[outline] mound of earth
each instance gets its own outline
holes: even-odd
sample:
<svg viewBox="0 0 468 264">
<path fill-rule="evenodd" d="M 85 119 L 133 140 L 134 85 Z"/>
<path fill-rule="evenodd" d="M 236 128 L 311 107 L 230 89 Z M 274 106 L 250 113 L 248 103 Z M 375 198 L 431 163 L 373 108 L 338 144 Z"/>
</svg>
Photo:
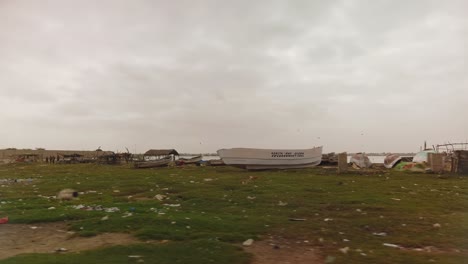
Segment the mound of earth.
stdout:
<svg viewBox="0 0 468 264">
<path fill-rule="evenodd" d="M 306 242 L 302 241 L 298 241 L 277 237 L 269 237 L 271 238 L 260 241 L 256 241 L 249 246 L 244 248 L 244 250 L 254 255 L 252 264 L 313 264 L 324 263 L 323 258 L 317 253 L 319 252 Z"/>
<path fill-rule="evenodd" d="M 67 232 L 67 227 L 65 223 L 48 223 L 44 224 L 25 225 L 21 224 L 4 224 L 0 225 L 0 259 L 5 259 L 19 254 L 28 253 L 50 253 L 60 251 L 60 249 L 70 252 L 75 252 L 94 249 L 102 247 L 135 243 L 140 242 L 130 234 L 114 233 L 109 233 L 103 234 L 93 237 L 81 237 L 77 236 L 72 232 Z"/>
</svg>

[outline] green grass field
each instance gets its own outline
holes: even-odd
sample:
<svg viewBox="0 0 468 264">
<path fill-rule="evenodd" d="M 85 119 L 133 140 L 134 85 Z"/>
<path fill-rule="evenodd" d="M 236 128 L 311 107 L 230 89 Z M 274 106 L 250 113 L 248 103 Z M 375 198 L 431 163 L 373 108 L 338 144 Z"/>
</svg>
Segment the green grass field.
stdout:
<svg viewBox="0 0 468 264">
<path fill-rule="evenodd" d="M 11 224 L 67 221 L 71 229 L 83 236 L 93 236 L 103 232 L 128 232 L 143 240 L 169 240 L 169 243 L 120 246 L 78 253 L 58 254 L 27 254 L 0 261 L 2 263 L 129 263 L 126 256 L 130 254 L 145 255 L 145 263 L 248 263 L 251 257 L 241 249 L 241 242 L 249 238 L 257 239 L 266 234 L 278 234 L 290 239 L 307 240 L 320 251 L 323 258 L 336 263 L 468 263 L 468 177 L 448 176 L 387 171 L 359 172 L 337 175 L 334 169 L 317 168 L 291 171 L 246 171 L 230 167 L 195 167 L 136 170 L 126 166 L 84 165 L 31 165 L 17 164 L 0 166 L 0 217 L 8 215 Z M 72 188 L 83 193 L 74 201 L 60 201 L 51 197 L 63 188 Z M 75 205 L 111 207 L 120 208 L 117 212 L 75 210 Z M 405 249 L 386 247 L 383 243 L 397 244 Z M 425 247 L 436 247 L 430 252 L 413 250 Z M 153 198 L 158 194 L 166 196 L 163 201 Z M 289 221 L 290 217 L 305 219 L 305 221 Z M 346 247 L 350 248 L 346 254 L 338 250 Z M 385 233 L 384 237 L 373 233 Z"/>
</svg>

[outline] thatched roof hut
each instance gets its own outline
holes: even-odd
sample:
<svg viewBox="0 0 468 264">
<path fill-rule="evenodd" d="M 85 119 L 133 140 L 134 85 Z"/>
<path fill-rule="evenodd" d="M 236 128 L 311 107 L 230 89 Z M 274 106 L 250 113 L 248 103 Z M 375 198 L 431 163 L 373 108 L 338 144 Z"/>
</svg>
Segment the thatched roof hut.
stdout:
<svg viewBox="0 0 468 264">
<path fill-rule="evenodd" d="M 179 156 L 179 153 L 174 149 L 151 149 L 144 153 L 144 156 L 167 156 L 172 155 Z"/>
</svg>

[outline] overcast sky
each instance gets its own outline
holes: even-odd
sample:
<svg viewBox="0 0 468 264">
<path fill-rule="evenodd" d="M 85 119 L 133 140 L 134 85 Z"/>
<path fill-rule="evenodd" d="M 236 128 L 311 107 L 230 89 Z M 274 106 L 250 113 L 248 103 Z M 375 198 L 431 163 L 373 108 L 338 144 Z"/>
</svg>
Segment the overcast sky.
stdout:
<svg viewBox="0 0 468 264">
<path fill-rule="evenodd" d="M 33 1 L 1 0 L 0 5 L 0 148 L 95 149 L 100 146 L 105 150 L 122 151 L 127 147 L 132 151 L 142 152 L 150 148 L 175 148 L 180 152 L 215 152 L 218 148 L 237 147 L 282 148 L 305 148 L 324 145 L 324 152 L 339 151 L 393 152 L 418 151 L 425 139 L 430 144 L 468 140 L 467 110 L 468 106 L 468 1 L 380 1 L 376 0 L 358 1 L 216 1 Z"/>
</svg>

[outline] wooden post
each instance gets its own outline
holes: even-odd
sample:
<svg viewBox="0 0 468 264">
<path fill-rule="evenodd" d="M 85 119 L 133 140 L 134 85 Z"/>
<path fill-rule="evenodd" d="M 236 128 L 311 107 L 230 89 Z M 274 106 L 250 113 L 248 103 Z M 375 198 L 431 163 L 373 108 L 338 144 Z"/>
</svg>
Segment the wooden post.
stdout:
<svg viewBox="0 0 468 264">
<path fill-rule="evenodd" d="M 347 171 L 348 164 L 347 159 L 347 153 L 345 152 L 338 154 L 338 173 L 346 173 Z"/>
</svg>

